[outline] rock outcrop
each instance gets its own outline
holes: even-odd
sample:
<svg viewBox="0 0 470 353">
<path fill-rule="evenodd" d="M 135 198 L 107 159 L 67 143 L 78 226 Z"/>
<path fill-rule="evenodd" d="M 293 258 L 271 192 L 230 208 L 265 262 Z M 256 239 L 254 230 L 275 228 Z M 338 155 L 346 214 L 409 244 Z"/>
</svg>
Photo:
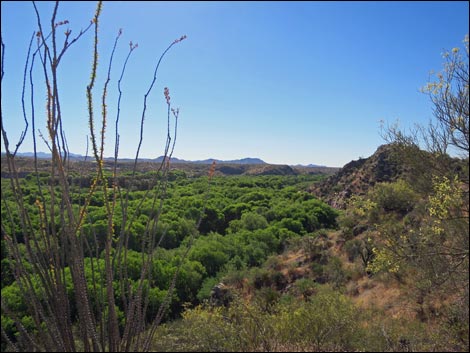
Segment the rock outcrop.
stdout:
<svg viewBox="0 0 470 353">
<path fill-rule="evenodd" d="M 395 180 L 404 173 L 405 167 L 398 157 L 396 146 L 390 144 L 380 146 L 374 154 L 368 158 L 362 158 L 348 163 L 336 173 L 323 181 L 312 186 L 309 191 L 329 204 L 333 207 L 342 209 L 346 207 L 348 199 L 354 195 L 365 195 L 371 187 L 380 182 L 390 182 Z"/>
</svg>

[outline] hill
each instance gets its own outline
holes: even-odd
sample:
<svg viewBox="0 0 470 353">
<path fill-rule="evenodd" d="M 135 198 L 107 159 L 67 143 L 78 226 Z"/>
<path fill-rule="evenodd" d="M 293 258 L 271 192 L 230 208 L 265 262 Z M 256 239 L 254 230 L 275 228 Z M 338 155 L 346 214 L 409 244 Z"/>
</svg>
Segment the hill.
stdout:
<svg viewBox="0 0 470 353">
<path fill-rule="evenodd" d="M 312 186 L 310 190 L 313 194 L 325 201 L 335 208 L 345 208 L 348 199 L 353 195 L 362 195 L 366 194 L 369 188 L 380 182 L 388 182 L 396 180 L 406 169 L 403 161 L 401 161 L 396 157 L 398 151 L 396 146 L 390 144 L 380 146 L 372 156 L 352 161 L 348 163 L 336 173 L 323 181 Z"/>
<path fill-rule="evenodd" d="M 451 173 L 458 175 L 465 180 L 469 178 L 464 176 L 468 168 L 468 160 L 458 159 L 445 154 L 432 153 L 413 146 L 394 144 L 386 144 L 378 147 L 374 154 L 367 158 L 361 158 L 348 163 L 331 176 L 319 183 L 312 185 L 308 190 L 334 208 L 345 209 L 349 198 L 354 195 L 359 196 L 365 195 L 373 186 L 379 183 L 392 182 L 402 179 L 412 185 L 414 190 L 426 194 L 432 192 L 432 181 L 433 176 Z"/>
<path fill-rule="evenodd" d="M 171 157 L 171 162 L 177 164 L 183 163 L 206 164 L 212 164 L 214 161 L 219 164 L 239 164 L 243 165 L 247 164 L 252 165 L 267 164 L 266 162 L 258 158 L 253 158 L 249 157 L 240 159 L 232 160 L 225 160 L 211 159 L 213 158 L 202 160 L 195 160 L 195 161 L 180 159 L 175 157 Z M 166 157 L 161 156 L 157 158 L 150 161 L 161 162 Z"/>
</svg>

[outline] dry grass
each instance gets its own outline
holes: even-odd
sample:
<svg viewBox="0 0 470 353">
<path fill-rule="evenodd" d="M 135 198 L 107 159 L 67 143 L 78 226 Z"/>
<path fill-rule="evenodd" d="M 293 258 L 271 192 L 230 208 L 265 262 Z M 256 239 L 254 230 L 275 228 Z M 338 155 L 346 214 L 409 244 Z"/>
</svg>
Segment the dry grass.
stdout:
<svg viewBox="0 0 470 353">
<path fill-rule="evenodd" d="M 366 309 L 377 309 L 384 312 L 388 316 L 395 318 L 416 319 L 416 311 L 405 291 L 401 289 L 399 284 L 392 281 L 383 281 L 365 276 L 357 281 L 357 290 L 356 295 L 352 297 L 353 302 L 359 307 Z"/>
</svg>

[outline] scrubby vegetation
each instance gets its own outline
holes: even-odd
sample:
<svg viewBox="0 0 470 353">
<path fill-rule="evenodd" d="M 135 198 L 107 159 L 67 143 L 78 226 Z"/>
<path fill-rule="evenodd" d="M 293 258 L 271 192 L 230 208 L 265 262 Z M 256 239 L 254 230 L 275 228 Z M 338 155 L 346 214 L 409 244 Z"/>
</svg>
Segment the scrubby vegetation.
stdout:
<svg viewBox="0 0 470 353">
<path fill-rule="evenodd" d="M 433 194 L 426 197 L 401 178 L 394 183 L 378 183 L 365 195 L 351 197 L 347 209 L 336 211 L 306 191 L 311 185 L 324 180 L 324 176 L 301 175 L 293 176 L 224 176 L 212 178 L 210 193 L 206 196 L 208 177 L 191 177 L 178 170 L 169 173 L 167 196 L 172 200 L 163 207 L 156 232 L 161 246 L 153 253 L 149 279 L 144 282 L 144 291 L 148 292 L 147 321 L 155 316 L 168 291 L 173 276 L 192 238 L 196 234 L 191 250 L 179 271 L 168 312 L 158 329 L 151 349 L 169 351 L 368 350 L 465 350 L 468 344 L 468 322 L 465 315 L 465 290 L 454 285 L 465 282 L 465 268 L 456 269 L 437 253 L 430 259 L 425 252 L 433 241 L 434 250 L 438 239 L 444 237 L 444 225 L 433 218 L 446 207 L 461 205 L 461 194 L 452 188 L 449 179 L 443 182 L 429 181 L 434 185 Z M 136 287 L 144 259 L 138 249 L 153 213 L 152 200 L 157 188 L 152 188 L 143 203 L 142 197 L 150 179 L 156 177 L 150 172 L 143 172 L 130 184 L 124 176 L 120 182 L 130 188 L 128 211 L 133 217 L 126 253 L 114 256 L 117 264 L 122 256 L 127 256 L 127 285 Z M 89 208 L 88 222 L 84 230 L 89 243 L 96 242 L 95 252 L 87 253 L 85 268 L 94 310 L 98 310 L 103 288 L 91 288 L 93 276 L 102 276 L 104 244 L 99 241 L 106 236 L 106 214 L 103 208 L 103 195 L 98 191 Z M 2 300 L 17 316 L 26 328 L 34 326 L 24 298 L 11 272 L 11 260 L 2 245 Z M 21 180 L 25 203 L 35 216 L 34 227 L 41 228 L 40 208 L 35 196 L 38 192 L 35 179 L 31 173 Z M 69 178 L 74 201 L 79 205 L 86 189 L 82 176 Z M 13 338 L 17 329 L 12 320 L 2 316 L 2 326 L 8 336 Z M 125 319 L 125 303 L 117 299 L 116 308 L 122 331 Z M 117 211 L 113 223 L 116 234 L 120 232 L 122 212 Z M 113 284 L 120 298 L 121 273 L 117 270 Z M 465 220 L 452 220 L 454 232 L 465 226 Z M 2 189 L 8 197 L 9 181 L 2 178 Z M 6 216 L 10 201 L 5 201 L 1 216 Z M 75 292 L 71 286 L 67 293 L 72 303 Z M 19 224 L 14 231 L 20 240 L 21 230 Z M 65 282 L 70 283 L 70 271 L 66 270 Z M 464 241 L 452 232 L 455 243 Z M 76 308 L 72 308 L 71 317 L 77 319 Z M 35 285 L 40 292 L 40 278 Z M 44 182 L 50 179 L 43 173 Z M 419 236 L 418 230 L 428 237 Z"/>
<path fill-rule="evenodd" d="M 172 201 L 162 208 L 156 233 L 160 248 L 153 253 L 149 279 L 144 284 L 144 291 L 150 291 L 147 314 L 149 319 L 154 317 L 163 301 L 177 267 L 187 248 L 187 242 L 194 241 L 188 257 L 179 271 L 167 318 L 176 318 L 181 312 L 185 303 L 196 305 L 209 298 L 211 288 L 227 274 L 261 265 L 270 255 L 282 252 L 290 241 L 302 237 L 315 237 L 319 229 L 336 227 L 336 211 L 306 192 L 306 185 L 319 180 L 319 176 L 263 176 L 213 177 L 209 197 L 206 201 L 207 177 L 191 178 L 176 170 L 168 176 L 170 180 L 166 193 Z M 129 186 L 127 213 L 134 220 L 129 224 L 126 251 L 113 256 L 116 266 L 126 257 L 127 286 L 136 286 L 140 277 L 144 259 L 139 251 L 143 235 L 147 231 L 155 210 L 153 199 L 159 191 L 157 187 L 145 192 L 148 179 L 156 178 L 152 173 L 145 173 Z M 85 250 L 85 272 L 91 287 L 93 276 L 101 276 L 107 229 L 107 217 L 103 192 L 97 191 L 90 200 L 87 216 L 88 221 L 83 227 L 85 242 L 95 246 Z M 14 259 L 4 251 L 2 259 L 2 297 L 6 306 L 12 310 L 25 324 L 32 320 L 25 299 L 18 295 L 21 291 L 12 274 Z M 31 226 L 39 233 L 44 225 L 41 216 L 41 204 L 38 200 L 38 189 L 35 178 L 31 174 L 20 180 L 25 206 L 29 214 L 34 215 Z M 8 179 L 2 179 L 2 189 L 5 200 L 2 209 L 2 217 L 20 220 L 15 211 L 13 197 Z M 74 205 L 80 205 L 86 196 L 87 185 L 81 186 L 82 177 L 70 177 L 70 193 Z M 117 290 L 116 311 L 122 322 L 126 304 L 119 299 L 122 274 L 117 266 L 113 285 Z M 9 233 L 16 236 L 19 242 L 24 242 L 20 222 L 12 222 Z M 115 234 L 121 234 L 122 213 L 117 205 L 113 225 Z M 98 303 L 102 298 L 103 288 L 91 288 L 91 303 Z M 9 337 L 14 337 L 15 326 L 5 318 L 3 328 Z M 42 201 L 49 204 L 51 195 L 44 192 Z M 75 293 L 71 286 L 67 294 L 72 303 Z M 70 271 L 65 270 L 65 282 L 70 283 Z M 39 277 L 33 279 L 38 290 L 41 286 Z M 44 174 L 40 177 L 46 183 L 50 178 Z M 71 316 L 76 318 L 76 308 L 72 308 Z M 122 184 L 128 183 L 123 177 Z"/>
</svg>

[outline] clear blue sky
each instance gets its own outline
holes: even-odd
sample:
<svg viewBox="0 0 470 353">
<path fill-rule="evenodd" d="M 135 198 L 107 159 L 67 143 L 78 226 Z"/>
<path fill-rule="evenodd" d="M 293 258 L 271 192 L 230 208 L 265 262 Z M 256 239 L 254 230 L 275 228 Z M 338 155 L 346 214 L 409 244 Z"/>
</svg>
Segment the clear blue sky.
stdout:
<svg viewBox="0 0 470 353">
<path fill-rule="evenodd" d="M 186 159 L 234 159 L 246 157 L 258 157 L 270 163 L 303 164 L 313 163 L 339 167 L 354 159 L 370 156 L 383 141 L 380 136 L 380 119 L 391 124 L 398 119 L 402 127 L 427 122 L 432 116 L 432 108 L 427 96 L 419 92 L 428 79 L 430 70 L 439 71 L 442 67 L 442 52 L 461 45 L 469 26 L 468 2 L 205 2 L 153 2 L 121 1 L 104 3 L 100 26 L 100 65 L 95 106 L 99 108 L 98 94 L 103 84 L 111 46 L 119 27 L 124 30 L 116 55 L 108 102 L 110 118 L 116 115 L 117 80 L 130 40 L 140 45 L 131 58 L 123 85 L 120 157 L 133 157 L 137 146 L 143 97 L 150 84 L 157 59 L 170 42 L 184 34 L 189 37 L 170 51 L 161 65 L 155 88 L 150 98 L 141 157 L 155 158 L 163 153 L 166 117 L 163 87 L 169 86 L 173 105 L 180 108 L 179 132 L 174 156 Z M 4 123 L 9 132 L 11 144 L 15 144 L 23 127 L 21 108 L 21 86 L 25 56 L 31 34 L 38 28 L 32 3 L 1 1 L 1 28 L 5 49 L 5 76 L 2 85 L 2 104 Z M 85 93 L 89 78 L 92 50 L 92 32 L 88 32 L 68 53 L 61 64 L 61 92 L 65 131 L 71 152 L 84 154 L 88 129 Z M 87 26 L 94 13 L 95 3 L 67 1 L 59 6 L 58 20 L 68 20 L 72 34 Z M 46 133 L 43 80 L 38 72 L 36 76 L 36 114 L 38 129 Z M 113 156 L 114 130 L 112 122 L 108 129 L 106 155 Z M 41 2 L 37 4 L 45 19 L 51 12 L 52 2 Z M 21 151 L 32 151 L 31 132 Z M 46 147 L 40 143 L 39 150 L 46 151 Z"/>
</svg>

